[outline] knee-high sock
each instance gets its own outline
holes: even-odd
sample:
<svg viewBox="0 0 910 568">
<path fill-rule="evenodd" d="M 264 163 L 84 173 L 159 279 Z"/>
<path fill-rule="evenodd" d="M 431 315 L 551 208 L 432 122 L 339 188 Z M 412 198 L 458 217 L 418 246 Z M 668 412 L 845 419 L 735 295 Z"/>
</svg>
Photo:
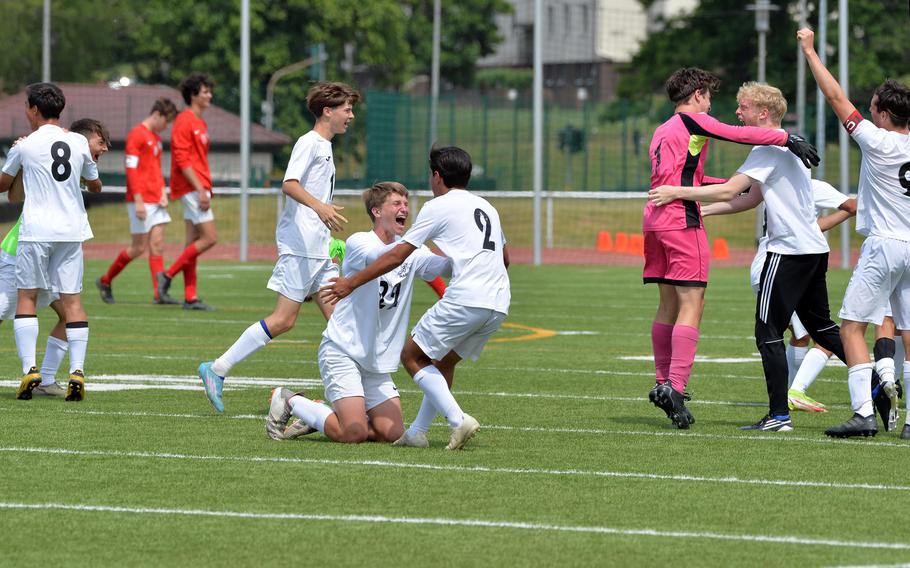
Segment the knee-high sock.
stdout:
<svg viewBox="0 0 910 568">
<path fill-rule="evenodd" d="M 418 371 L 414 376 L 414 381 L 437 410 L 443 414 L 450 427 L 455 428 L 461 425 L 463 421 L 464 413 L 450 391 L 444 377 L 434 365 L 430 365 Z"/>
<path fill-rule="evenodd" d="M 427 396 L 424 396 L 421 403 L 418 413 L 415 419 L 408 428 L 408 434 L 424 433 L 428 432 L 430 426 L 437 416 L 437 412 L 436 408 Z"/>
<path fill-rule="evenodd" d="M 160 255 L 150 255 L 149 260 L 149 265 L 151 276 L 153 295 L 155 299 L 158 299 L 157 282 L 157 274 L 164 271 L 164 258 Z"/>
<path fill-rule="evenodd" d="M 272 336 L 263 319 L 248 327 L 228 350 L 221 356 L 215 360 L 212 369 L 216 374 L 222 377 L 226 377 L 229 373 L 233 366 L 242 361 L 266 345 L 271 341 Z"/>
<path fill-rule="evenodd" d="M 699 335 L 699 329 L 684 325 L 674 325 L 671 339 L 672 351 L 669 372 L 669 379 L 674 390 L 681 393 L 685 390 L 689 380 L 696 352 Z"/>
<path fill-rule="evenodd" d="M 184 270 L 186 263 L 198 256 L 198 250 L 193 242 L 184 249 L 180 255 L 166 272 L 168 277 L 173 278 L 178 273 Z"/>
<path fill-rule="evenodd" d="M 904 364 L 906 355 L 904 347 L 902 340 L 898 337 L 896 340 L 895 354 L 894 357 L 896 372 L 898 370 L 902 370 L 902 378 L 910 378 L 906 372 Z M 900 376 L 895 378 L 901 378 Z"/>
<path fill-rule="evenodd" d="M 53 336 L 49 336 L 47 342 L 45 351 L 41 367 L 42 385 L 48 385 L 55 382 L 56 374 L 68 349 L 68 342 L 57 338 Z"/>
<path fill-rule="evenodd" d="M 17 350 L 23 369 L 23 374 L 26 374 L 31 368 L 36 366 L 36 351 L 39 328 L 37 315 L 20 315 L 16 314 L 13 324 L 13 327 Z"/>
<path fill-rule="evenodd" d="M 187 262 L 184 267 L 184 287 L 185 291 L 184 296 L 186 301 L 191 302 L 197 300 L 197 258 L 194 258 Z"/>
<path fill-rule="evenodd" d="M 871 384 L 873 365 L 870 363 L 862 363 L 849 368 L 848 371 L 848 384 L 851 400 L 851 405 L 854 412 L 859 414 L 865 418 L 873 414 L 873 404 L 871 396 Z"/>
<path fill-rule="evenodd" d="M 309 426 L 316 429 L 323 434 L 325 433 L 325 421 L 334 411 L 325 404 L 308 399 L 301 395 L 295 395 L 288 400 L 292 410 L 292 414 Z"/>
<path fill-rule="evenodd" d="M 809 350 L 809 347 L 795 346 L 789 343 L 786 348 L 786 353 L 788 369 L 788 385 L 792 386 L 797 372 L 801 366 L 805 357 Z"/>
<path fill-rule="evenodd" d="M 70 355 L 70 374 L 77 370 L 84 371 L 85 360 L 89 335 L 88 321 L 81 322 L 71 322 L 66 324 L 66 332 Z"/>
<path fill-rule="evenodd" d="M 122 249 L 107 271 L 100 279 L 103 284 L 110 285 L 113 279 L 130 263 L 132 259 L 128 254 L 127 249 Z"/>
<path fill-rule="evenodd" d="M 894 339 L 890 338 L 881 338 L 875 341 L 873 350 L 875 362 L 875 370 L 883 382 L 893 382 L 895 379 L 895 365 L 896 343 Z"/>
<path fill-rule="evenodd" d="M 790 388 L 805 393 L 826 365 L 829 357 L 826 353 L 821 350 L 813 347 L 805 356 L 803 362 L 798 369 Z"/>
<path fill-rule="evenodd" d="M 672 337 L 674 326 L 669 324 L 658 323 L 656 321 L 652 323 L 651 334 L 653 352 L 654 358 L 656 382 L 662 384 L 669 380 L 672 350 Z"/>
</svg>

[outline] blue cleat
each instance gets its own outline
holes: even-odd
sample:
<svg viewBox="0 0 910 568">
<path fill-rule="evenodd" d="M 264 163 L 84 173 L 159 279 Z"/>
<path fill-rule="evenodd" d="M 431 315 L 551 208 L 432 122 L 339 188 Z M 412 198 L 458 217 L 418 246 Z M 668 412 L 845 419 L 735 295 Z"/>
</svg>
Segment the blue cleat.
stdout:
<svg viewBox="0 0 910 568">
<path fill-rule="evenodd" d="M 216 374 L 212 369 L 213 361 L 201 363 L 198 368 L 198 374 L 203 383 L 206 395 L 216 411 L 220 413 L 224 411 L 224 406 L 222 400 L 222 394 L 224 378 Z"/>
</svg>

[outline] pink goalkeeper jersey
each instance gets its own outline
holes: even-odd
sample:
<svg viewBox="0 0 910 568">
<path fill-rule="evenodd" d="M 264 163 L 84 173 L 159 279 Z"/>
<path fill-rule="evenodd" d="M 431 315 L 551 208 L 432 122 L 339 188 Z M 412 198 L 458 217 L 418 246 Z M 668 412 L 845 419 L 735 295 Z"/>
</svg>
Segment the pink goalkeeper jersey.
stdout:
<svg viewBox="0 0 910 568">
<path fill-rule="evenodd" d="M 728 125 L 704 113 L 678 112 L 656 129 L 651 142 L 649 152 L 652 166 L 651 189 L 663 185 L 700 187 L 707 181 L 718 181 L 704 176 L 704 163 L 708 153 L 709 138 L 751 145 L 786 145 L 788 137 L 786 132 L 764 128 Z M 696 201 L 678 200 L 664 206 L 655 206 L 650 200 L 645 206 L 643 218 L 643 231 L 678 230 L 701 226 L 700 209 Z"/>
</svg>

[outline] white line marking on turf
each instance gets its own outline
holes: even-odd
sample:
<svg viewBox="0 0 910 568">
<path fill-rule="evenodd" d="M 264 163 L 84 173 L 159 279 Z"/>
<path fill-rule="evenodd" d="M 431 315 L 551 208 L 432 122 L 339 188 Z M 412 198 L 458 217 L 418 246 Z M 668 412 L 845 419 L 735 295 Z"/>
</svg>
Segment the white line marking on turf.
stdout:
<svg viewBox="0 0 910 568">
<path fill-rule="evenodd" d="M 589 477 L 602 478 L 637 479 L 689 482 L 833 489 L 843 490 L 900 491 L 910 491 L 910 486 L 856 483 L 852 484 L 799 480 L 745 479 L 731 476 L 723 477 L 713 477 L 689 475 L 568 469 L 558 470 L 535 468 L 507 468 L 476 465 L 472 466 L 443 465 L 419 463 L 396 462 L 377 460 L 341 460 L 261 456 L 230 456 L 145 452 L 130 452 L 99 450 L 74 450 L 61 448 L 14 447 L 0 447 L 0 452 L 96 457 L 239 462 L 260 463 L 287 463 L 332 466 L 358 466 L 463 473 L 486 473 L 493 474 Z"/>
<path fill-rule="evenodd" d="M 576 336 L 581 335 L 586 336 L 601 335 L 601 332 L 597 331 L 583 331 L 557 331 L 555 335 L 568 336 Z"/>
<path fill-rule="evenodd" d="M 723 357 L 695 356 L 695 363 L 720 363 L 729 364 L 750 363 L 761 362 L 760 356 L 746 357 Z M 643 355 L 641 356 L 621 356 L 617 357 L 618 360 L 629 361 L 653 362 L 653 355 Z M 846 365 L 837 358 L 831 358 L 828 362 L 828 366 L 833 366 L 846 367 Z"/>
<path fill-rule="evenodd" d="M 158 508 L 141 508 L 101 505 L 54 503 L 24 503 L 0 502 L 0 508 L 16 510 L 63 510 L 85 512 L 122 514 L 200 516 L 222 518 L 241 518 L 267 520 L 297 520 L 354 523 L 371 523 L 460 527 L 475 527 L 549 532 L 602 534 L 625 536 L 640 536 L 664 538 L 697 539 L 836 547 L 900 550 L 910 550 L 910 544 L 889 542 L 849 541 L 791 536 L 684 531 L 661 531 L 653 529 L 640 529 L 597 526 L 559 525 L 524 522 L 475 519 L 404 517 L 393 517 L 382 515 L 350 515 L 283 513 L 265 513 L 241 511 Z"/>
</svg>

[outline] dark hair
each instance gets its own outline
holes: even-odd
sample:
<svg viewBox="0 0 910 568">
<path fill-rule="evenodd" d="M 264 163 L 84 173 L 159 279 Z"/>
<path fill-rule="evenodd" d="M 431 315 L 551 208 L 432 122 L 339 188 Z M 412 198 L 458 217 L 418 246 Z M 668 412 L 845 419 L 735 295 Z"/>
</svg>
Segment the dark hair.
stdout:
<svg viewBox="0 0 910 568">
<path fill-rule="evenodd" d="M 48 119 L 59 119 L 60 115 L 66 104 L 65 97 L 60 88 L 51 83 L 35 83 L 30 85 L 26 88 L 27 102 L 29 108 L 36 107 L 43 118 Z"/>
<path fill-rule="evenodd" d="M 163 116 L 165 116 L 168 122 L 173 121 L 177 114 L 177 106 L 168 98 L 162 97 L 155 100 L 151 109 L 150 114 L 157 112 Z"/>
<path fill-rule="evenodd" d="M 720 84 L 720 80 L 712 74 L 699 68 L 680 68 L 673 73 L 667 80 L 665 84 L 665 88 L 669 98 L 673 103 L 677 105 L 686 101 L 697 91 L 702 92 L 716 93 Z"/>
<path fill-rule="evenodd" d="M 367 214 L 371 222 L 376 222 L 371 209 L 378 207 L 381 208 L 390 193 L 394 193 L 407 198 L 409 193 L 406 187 L 402 184 L 392 181 L 374 183 L 371 187 L 363 192 L 363 199 Z"/>
<path fill-rule="evenodd" d="M 356 104 L 360 98 L 360 94 L 350 86 L 343 83 L 335 82 L 321 82 L 312 86 L 309 90 L 307 96 L 307 108 L 317 119 L 323 114 L 323 110 L 327 107 L 333 108 L 347 103 Z"/>
<path fill-rule="evenodd" d="M 472 164 L 470 156 L 465 150 L 454 146 L 446 147 L 434 147 L 430 151 L 429 163 L 431 172 L 438 172 L 447 188 L 466 188 L 470 179 L 472 170 Z"/>
<path fill-rule="evenodd" d="M 82 135 L 88 138 L 93 134 L 99 135 L 106 146 L 111 147 L 110 135 L 103 123 L 95 119 L 87 118 L 83 118 L 75 121 L 70 125 L 69 130 Z"/>
<path fill-rule="evenodd" d="M 875 90 L 874 95 L 878 97 L 877 106 L 877 110 L 888 112 L 891 120 L 895 127 L 904 128 L 910 124 L 910 88 L 892 79 L 888 79 Z"/>
<path fill-rule="evenodd" d="M 214 88 L 214 82 L 208 75 L 199 73 L 192 73 L 181 81 L 178 87 L 186 104 L 191 105 L 192 96 L 198 95 L 203 86 L 208 87 L 210 90 Z"/>
</svg>

